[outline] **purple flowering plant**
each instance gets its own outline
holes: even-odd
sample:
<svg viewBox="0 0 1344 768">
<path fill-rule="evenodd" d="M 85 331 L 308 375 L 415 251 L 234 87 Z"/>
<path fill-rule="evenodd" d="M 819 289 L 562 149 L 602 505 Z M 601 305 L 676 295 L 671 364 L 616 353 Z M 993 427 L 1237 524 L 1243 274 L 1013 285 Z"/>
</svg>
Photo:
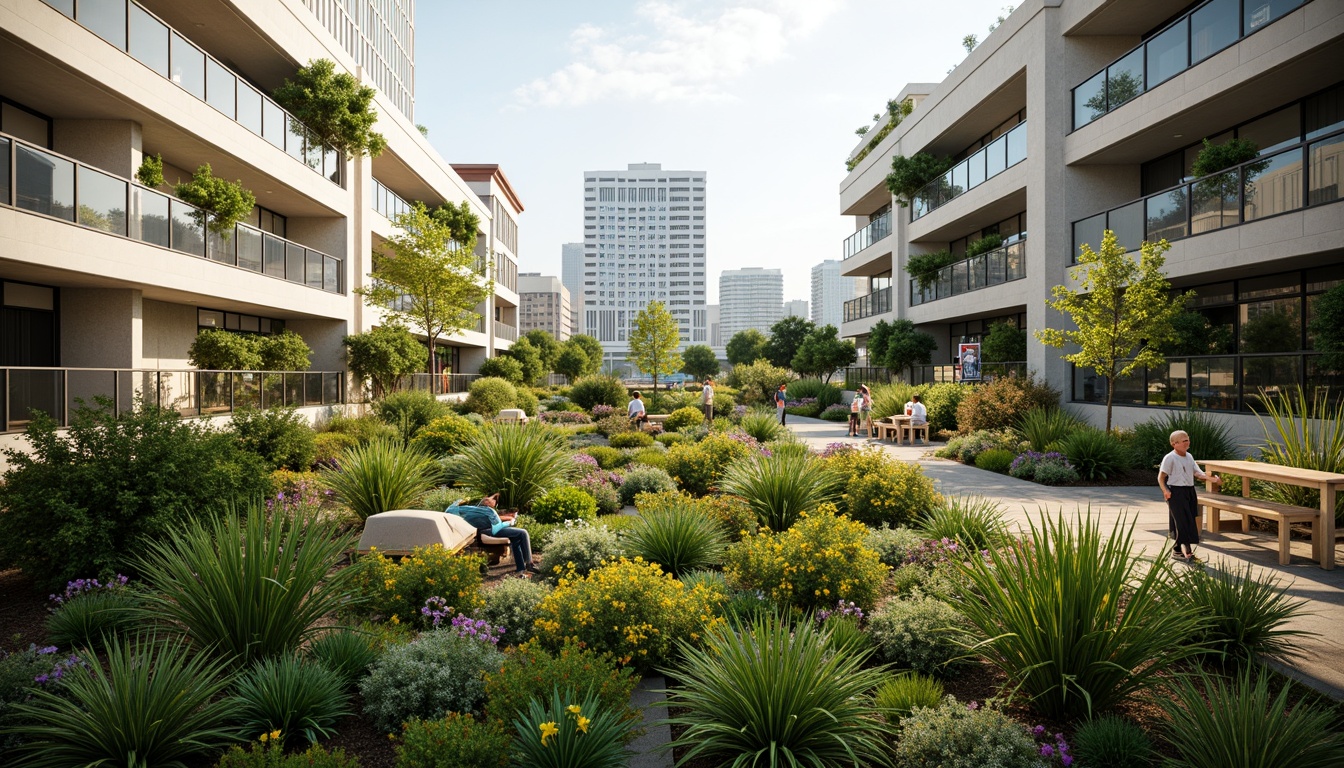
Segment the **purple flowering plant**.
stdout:
<svg viewBox="0 0 1344 768">
<path fill-rule="evenodd" d="M 118 574 L 106 583 L 100 582 L 97 578 L 79 579 L 68 582 L 62 594 L 49 594 L 49 600 L 55 605 L 50 610 L 54 611 L 63 604 L 81 595 L 99 591 L 117 590 L 126 586 L 129 580 L 126 576 Z"/>
<path fill-rule="evenodd" d="M 818 623 L 823 623 L 829 619 L 834 617 L 839 618 L 851 618 L 856 622 L 860 622 L 864 619 L 865 615 L 861 608 L 851 601 L 846 601 L 842 599 L 838 601 L 834 609 L 823 609 L 818 611 L 815 618 Z"/>
<path fill-rule="evenodd" d="M 1070 748 L 1062 733 L 1054 733 L 1052 740 L 1046 732 L 1046 728 L 1042 725 L 1037 725 L 1029 730 L 1033 738 L 1038 743 L 1039 755 L 1052 763 L 1057 758 L 1060 764 L 1066 768 L 1072 765 L 1074 761 Z"/>
<path fill-rule="evenodd" d="M 603 417 L 608 416 L 616 412 L 616 408 L 605 404 L 596 404 L 592 409 L 592 414 L 594 419 L 600 419 Z"/>
</svg>

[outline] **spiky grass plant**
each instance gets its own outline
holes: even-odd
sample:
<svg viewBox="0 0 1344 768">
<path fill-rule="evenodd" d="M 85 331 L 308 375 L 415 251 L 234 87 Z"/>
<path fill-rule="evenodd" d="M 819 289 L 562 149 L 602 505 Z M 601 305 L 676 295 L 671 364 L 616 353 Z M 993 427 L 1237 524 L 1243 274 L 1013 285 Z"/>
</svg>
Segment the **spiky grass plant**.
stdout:
<svg viewBox="0 0 1344 768">
<path fill-rule="evenodd" d="M 1061 441 L 1073 432 L 1085 425 L 1080 419 L 1060 408 L 1037 408 L 1029 411 L 1022 416 L 1018 423 L 1016 431 L 1025 440 L 1031 443 L 1031 449 L 1038 452 L 1046 452 L 1054 444 Z"/>
<path fill-rule="evenodd" d="M 840 478 L 823 463 L 813 457 L 791 453 L 767 457 L 754 457 L 738 461 L 730 466 L 720 488 L 724 493 L 742 497 L 756 514 L 760 525 L 774 531 L 784 531 L 796 522 L 800 513 L 816 508 L 820 503 L 838 500 L 842 488 Z"/>
<path fill-rule="evenodd" d="M 333 736 L 336 722 L 351 711 L 347 708 L 351 697 L 347 694 L 342 676 L 318 663 L 289 655 L 258 661 L 240 676 L 235 687 L 236 697 L 239 703 L 239 718 L 245 734 L 280 732 L 282 740 L 291 745 L 299 741 L 298 736 L 310 743 Z"/>
<path fill-rule="evenodd" d="M 336 467 L 322 469 L 319 483 L 333 492 L 336 498 L 362 520 L 372 515 L 393 510 L 412 508 L 433 488 L 440 476 L 439 463 L 418 447 L 408 447 L 396 440 L 380 439 L 348 448 L 341 454 Z"/>
<path fill-rule="evenodd" d="M 1079 428 L 1059 442 L 1058 450 L 1063 453 L 1082 479 L 1091 480 L 1104 480 L 1126 470 L 1133 462 L 1132 456 L 1128 449 L 1109 433 L 1091 428 Z"/>
<path fill-rule="evenodd" d="M 1308 633 L 1302 630 L 1286 628 L 1286 624 L 1302 614 L 1306 601 L 1292 599 L 1276 577 L 1261 581 L 1254 578 L 1253 567 L 1248 564 L 1235 570 L 1191 571 L 1183 579 L 1181 591 L 1191 603 L 1192 611 L 1206 619 L 1199 636 L 1208 651 L 1233 664 L 1244 662 L 1257 656 L 1284 659 L 1298 654 L 1294 639 Z"/>
<path fill-rule="evenodd" d="M 1260 401 L 1269 420 L 1257 413 L 1265 436 L 1265 443 L 1261 450 L 1261 460 L 1275 465 L 1337 473 L 1344 472 L 1344 428 L 1344 398 L 1337 398 L 1332 405 L 1327 396 L 1319 391 L 1309 400 L 1301 387 L 1274 396 L 1261 392 Z M 1312 508 L 1320 508 L 1319 490 L 1284 484 L 1264 483 L 1265 498 L 1283 503 Z M 1337 495 L 1335 510 L 1336 524 L 1344 524 L 1344 492 Z"/>
<path fill-rule="evenodd" d="M 765 443 L 777 439 L 788 429 L 780 424 L 774 410 L 766 410 L 754 409 L 742 417 L 739 425 L 742 430 L 760 442 Z"/>
<path fill-rule="evenodd" d="M 580 697 L 572 690 L 553 689 L 549 698 L 544 702 L 534 698 L 529 702 L 527 714 L 514 720 L 513 725 L 516 732 L 511 765 L 521 768 L 620 768 L 626 765 L 633 754 L 625 747 L 632 724 L 623 719 L 622 712 L 601 709 L 598 697 L 591 690 Z"/>
<path fill-rule="evenodd" d="M 979 496 L 947 497 L 919 521 L 919 531 L 925 538 L 937 540 L 948 539 L 974 551 L 999 547 L 1008 540 L 1008 532 L 1003 507 L 992 499 Z"/>
<path fill-rule="evenodd" d="M 875 695 L 875 707 L 893 724 L 899 724 L 900 719 L 908 716 L 914 709 L 922 707 L 935 708 L 939 706 L 944 696 L 944 684 L 936 678 L 911 671 L 892 676 L 884 681 L 878 688 Z"/>
<path fill-rule="evenodd" d="M 48 638 L 52 644 L 62 648 L 74 648 L 100 650 L 104 645 L 106 636 L 112 635 L 125 637 L 135 630 L 138 621 L 137 608 L 140 604 L 140 597 L 128 587 L 110 590 L 98 590 L 80 595 L 61 604 L 47 620 Z"/>
<path fill-rule="evenodd" d="M 1115 715 L 1104 715 L 1082 723 L 1074 734 L 1072 743 L 1073 753 L 1081 765 L 1091 768 L 1132 768 L 1151 765 L 1155 754 L 1151 740 L 1143 728 L 1131 721 Z"/>
<path fill-rule="evenodd" d="M 539 425 L 522 426 L 502 425 L 486 429 L 478 440 L 461 451 L 459 483 L 482 493 L 499 493 L 499 508 L 527 510 L 532 503 L 552 488 L 561 484 L 569 477 L 574 465 L 561 437 L 556 433 Z"/>
<path fill-rule="evenodd" d="M 721 565 L 727 537 L 718 521 L 707 516 L 692 504 L 661 507 L 644 511 L 625 534 L 627 553 L 661 565 L 666 571 L 676 576 L 692 571 Z"/>
<path fill-rule="evenodd" d="M 1228 459 L 1238 457 L 1237 447 L 1225 422 L 1203 411 L 1189 410 L 1172 412 L 1135 426 L 1131 447 L 1135 455 L 1135 463 L 1142 469 L 1157 469 L 1162 459 L 1171 449 L 1170 434 L 1178 430 L 1187 432 L 1191 439 L 1191 452 L 1201 460 L 1210 459 Z"/>
<path fill-rule="evenodd" d="M 371 664 L 376 660 L 378 653 L 374 646 L 375 638 L 361 631 L 337 628 L 322 635 L 310 643 L 306 651 L 308 656 L 317 663 L 334 672 L 340 677 L 346 689 L 353 688 L 359 678 L 365 674 Z"/>
</svg>

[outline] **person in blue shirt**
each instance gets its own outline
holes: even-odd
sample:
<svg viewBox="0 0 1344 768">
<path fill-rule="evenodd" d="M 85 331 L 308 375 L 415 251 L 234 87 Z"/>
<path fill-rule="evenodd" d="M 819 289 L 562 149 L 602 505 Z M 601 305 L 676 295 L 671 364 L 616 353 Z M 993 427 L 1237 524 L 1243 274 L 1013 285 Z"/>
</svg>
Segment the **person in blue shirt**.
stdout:
<svg viewBox="0 0 1344 768">
<path fill-rule="evenodd" d="M 495 493 L 481 499 L 479 505 L 455 505 L 448 508 L 445 512 L 461 516 L 475 527 L 479 533 L 508 539 L 518 575 L 537 572 L 537 568 L 533 565 L 529 533 L 525 530 L 513 526 L 515 513 L 500 514 L 496 512 L 499 494 Z"/>
<path fill-rule="evenodd" d="M 781 383 L 774 395 L 774 399 L 777 410 L 777 415 L 780 425 L 785 425 L 786 413 L 786 384 Z"/>
</svg>

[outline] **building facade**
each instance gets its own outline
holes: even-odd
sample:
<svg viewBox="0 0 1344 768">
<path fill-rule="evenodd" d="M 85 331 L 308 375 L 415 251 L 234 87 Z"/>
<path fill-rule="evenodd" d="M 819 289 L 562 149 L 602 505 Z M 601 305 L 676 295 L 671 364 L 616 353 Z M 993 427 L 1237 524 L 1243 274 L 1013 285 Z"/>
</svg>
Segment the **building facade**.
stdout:
<svg viewBox="0 0 1344 768">
<path fill-rule="evenodd" d="M 707 341 L 705 274 L 706 256 L 706 174 L 702 171 L 663 170 L 660 164 L 640 163 L 618 171 L 588 171 L 584 173 L 584 245 L 582 282 L 583 332 L 601 341 L 609 367 L 623 367 L 628 353 L 628 334 L 635 318 L 651 301 L 663 302 L 680 327 L 681 347 Z"/>
<path fill-rule="evenodd" d="M 807 300 L 799 299 L 784 302 L 782 311 L 784 316 L 794 316 L 809 319 L 809 303 Z"/>
<path fill-rule="evenodd" d="M 572 310 L 569 331 L 571 335 L 583 332 L 581 320 L 584 308 L 583 301 L 583 288 L 582 283 L 584 243 L 562 243 L 562 256 L 561 279 L 564 286 L 569 291 Z"/>
<path fill-rule="evenodd" d="M 939 340 L 936 362 L 951 363 L 958 342 L 977 341 L 994 321 L 1010 321 L 1030 331 L 1068 322 L 1044 304 L 1054 285 L 1074 285 L 1070 269 L 1084 243 L 1097 249 L 1104 229 L 1113 232 L 1132 251 L 1143 241 L 1169 240 L 1165 271 L 1176 289 L 1194 291 L 1199 332 L 1185 337 L 1169 352 L 1167 365 L 1117 383 L 1114 397 L 1120 426 L 1150 419 L 1154 408 L 1195 408 L 1221 412 L 1239 433 L 1259 432 L 1247 414 L 1261 394 L 1301 386 L 1309 392 L 1339 392 L 1340 378 L 1317 365 L 1306 326 L 1318 295 L 1344 280 L 1344 206 L 1340 205 L 1339 172 L 1344 132 L 1344 3 L 1316 1 L 1207 0 L 1167 11 L 1137 0 L 1036 0 L 1021 5 L 940 84 L 909 84 L 897 98 L 915 109 L 884 138 L 861 141 L 849 156 L 851 170 L 840 186 L 840 212 L 855 219 L 856 232 L 842 243 L 843 275 L 865 279 L 866 294 L 845 304 L 842 333 L 863 348 L 870 328 L 881 319 L 907 318 Z M 1029 335 L 1027 366 L 1061 389 L 1071 409 L 1100 423 L 1107 382 L 1068 364 Z M 947 156 L 952 168 L 906 199 L 894 198 L 884 183 L 894 156 Z M 1205 139 L 1220 145 L 1233 138 L 1254 142 L 1258 157 L 1197 179 L 1192 168 Z M 910 256 L 945 250 L 959 260 L 920 283 L 904 270 Z"/>
<path fill-rule="evenodd" d="M 813 267 L 811 273 L 811 319 L 817 326 L 832 325 L 839 329 L 843 323 L 845 303 L 866 294 L 867 281 L 861 278 L 842 276 L 842 264 L 839 260 L 829 259 Z"/>
<path fill-rule="evenodd" d="M 780 269 L 751 267 L 735 270 L 726 270 L 721 273 L 719 284 L 720 318 L 720 337 L 725 345 L 739 332 L 749 329 L 756 329 L 769 336 L 771 327 L 783 317 L 783 275 Z"/>
<path fill-rule="evenodd" d="M 81 388 L 106 387 L 112 374 L 75 373 L 86 368 L 136 371 L 134 386 L 118 378 L 118 392 L 149 394 L 171 390 L 173 401 L 188 394 L 193 378 L 172 376 L 189 369 L 188 351 L 199 329 L 217 328 L 244 333 L 298 332 L 312 349 L 313 370 L 343 371 L 342 337 L 369 330 L 383 321 L 383 309 L 366 306 L 356 290 L 367 284 L 371 253 L 396 231 L 390 219 L 413 201 L 467 203 L 480 218 L 480 253 L 502 252 L 493 294 L 478 307 L 483 322 L 440 343 L 435 371 L 470 372 L 511 338 L 490 318 L 506 316 L 518 297 L 498 272 L 516 271 L 502 231 L 501 210 L 515 216 L 522 205 L 499 205 L 480 193 L 434 151 L 407 116 L 409 101 L 379 87 L 374 105 L 388 146 L 377 158 L 351 158 L 305 138 L 302 126 L 267 96 L 295 72 L 296 62 L 329 58 L 339 71 L 359 74 L 363 65 L 330 32 L 328 3 L 142 0 L 93 4 L 59 0 L 0 0 L 0 280 L 4 280 L 0 364 L 26 383 L 5 416 L 9 428 L 26 417 L 29 406 L 61 409 Z M 171 185 L 208 162 L 217 177 L 236 181 L 256 195 L 257 207 L 239 225 L 219 233 L 205 226 L 207 215 L 171 194 Z M 410 45 L 410 2 L 341 3 L 353 13 L 400 29 L 397 46 Z M 135 179 L 144 157 L 161 155 L 167 184 L 151 189 Z M 29 369 L 42 366 L 60 369 L 47 375 Z"/>
<path fill-rule="evenodd" d="M 532 330 L 542 330 L 548 332 L 558 340 L 565 341 L 571 337 L 571 322 L 573 316 L 570 293 L 559 278 L 552 276 L 544 276 L 539 273 L 525 273 L 519 276 L 519 293 L 521 301 L 519 330 L 522 334 Z"/>
</svg>

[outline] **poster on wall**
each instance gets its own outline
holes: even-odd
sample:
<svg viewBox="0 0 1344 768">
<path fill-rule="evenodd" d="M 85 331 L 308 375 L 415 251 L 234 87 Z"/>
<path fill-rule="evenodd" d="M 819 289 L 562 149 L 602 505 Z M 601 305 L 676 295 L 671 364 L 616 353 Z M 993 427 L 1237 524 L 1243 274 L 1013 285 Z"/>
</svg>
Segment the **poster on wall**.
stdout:
<svg viewBox="0 0 1344 768">
<path fill-rule="evenodd" d="M 979 381 L 981 377 L 980 352 L 980 343 L 959 343 L 959 357 L 961 368 L 961 381 Z"/>
</svg>

